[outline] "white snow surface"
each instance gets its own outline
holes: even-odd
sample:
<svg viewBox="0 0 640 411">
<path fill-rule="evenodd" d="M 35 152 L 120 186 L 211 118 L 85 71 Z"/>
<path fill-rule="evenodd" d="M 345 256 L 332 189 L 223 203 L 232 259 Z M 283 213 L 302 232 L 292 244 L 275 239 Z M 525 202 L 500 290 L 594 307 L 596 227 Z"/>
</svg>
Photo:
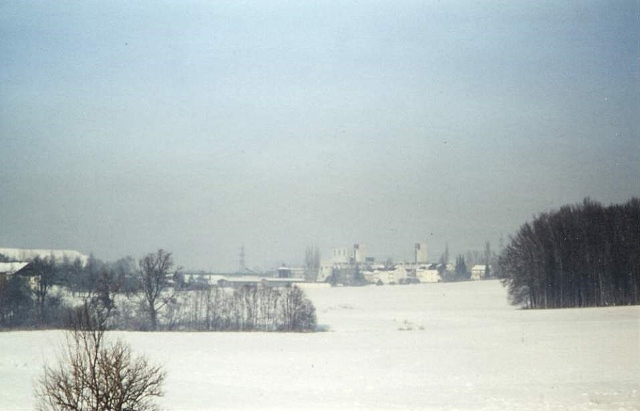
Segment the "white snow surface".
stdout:
<svg viewBox="0 0 640 411">
<path fill-rule="evenodd" d="M 165 396 L 158 401 L 164 410 L 557 410 L 638 410 L 640 377 L 639 346 L 640 306 L 624 307 L 548 310 L 522 310 L 508 304 L 505 290 L 497 280 L 476 282 L 351 288 L 321 288 L 305 290 L 317 309 L 319 323 L 329 329 L 325 332 L 298 334 L 274 333 L 163 333 L 113 332 L 111 338 L 124 338 L 137 351 L 164 365 L 168 373 Z M 0 410 L 33 410 L 34 401 L 32 384 L 41 373 L 44 361 L 53 362 L 63 340 L 61 331 L 0 332 Z"/>
<path fill-rule="evenodd" d="M 64 250 L 42 249 L 30 249 L 8 248 L 4 248 L 0 247 L 0 254 L 16 260 L 29 261 L 37 257 L 44 258 L 53 256 L 57 261 L 61 261 L 67 258 L 72 262 L 76 259 L 79 259 L 84 264 L 88 263 L 89 256 L 86 255 L 74 250 Z"/>
</svg>

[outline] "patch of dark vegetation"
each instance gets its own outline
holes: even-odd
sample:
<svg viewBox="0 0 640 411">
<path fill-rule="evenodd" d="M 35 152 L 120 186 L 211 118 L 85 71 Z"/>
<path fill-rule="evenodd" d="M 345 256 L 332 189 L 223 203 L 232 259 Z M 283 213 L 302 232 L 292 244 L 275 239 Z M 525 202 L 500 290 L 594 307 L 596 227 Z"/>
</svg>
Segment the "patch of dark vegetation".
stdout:
<svg viewBox="0 0 640 411">
<path fill-rule="evenodd" d="M 555 308 L 624 305 L 640 304 L 640 199 L 634 198 L 624 204 L 616 204 L 605 207 L 588 199 L 577 205 L 565 206 L 556 211 L 540 214 L 532 222 L 524 223 L 498 258 L 498 274 L 507 288 L 512 302 L 530 308 Z"/>
</svg>

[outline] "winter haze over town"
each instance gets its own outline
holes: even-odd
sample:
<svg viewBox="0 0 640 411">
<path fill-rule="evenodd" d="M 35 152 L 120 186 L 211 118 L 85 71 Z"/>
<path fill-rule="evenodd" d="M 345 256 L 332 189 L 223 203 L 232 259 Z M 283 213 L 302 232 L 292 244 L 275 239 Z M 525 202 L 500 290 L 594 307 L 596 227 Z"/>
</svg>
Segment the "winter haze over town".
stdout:
<svg viewBox="0 0 640 411">
<path fill-rule="evenodd" d="M 640 2 L 636 1 L 277 1 L 28 1 L 0 3 L 0 383 L 0 411 L 29 410 L 640 410 Z"/>
</svg>

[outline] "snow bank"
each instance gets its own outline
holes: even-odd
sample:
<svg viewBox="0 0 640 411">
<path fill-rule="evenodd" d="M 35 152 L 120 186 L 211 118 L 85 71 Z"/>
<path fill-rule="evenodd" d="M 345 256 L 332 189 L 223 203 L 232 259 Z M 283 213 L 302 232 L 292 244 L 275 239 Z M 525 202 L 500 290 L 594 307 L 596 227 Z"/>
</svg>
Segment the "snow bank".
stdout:
<svg viewBox="0 0 640 411">
<path fill-rule="evenodd" d="M 322 288 L 305 290 L 318 309 L 318 322 L 328 328 L 327 332 L 309 334 L 241 333 L 113 333 L 129 341 L 135 349 L 164 364 L 168 372 L 167 390 L 161 405 L 168 410 L 241 410 L 258 409 L 281 410 L 388 410 L 392 409 L 453 410 L 638 410 L 640 367 L 638 356 L 640 307 L 626 307 L 535 311 L 521 310 L 507 305 L 505 291 L 497 280 L 465 283 L 351 288 Z M 60 331 L 43 332 L 13 332 L 0 334 L 0 380 L 5 388 L 0 393 L 0 410 L 32 410 L 33 406 L 31 382 L 40 374 L 42 362 L 53 355 L 61 337 Z"/>
</svg>

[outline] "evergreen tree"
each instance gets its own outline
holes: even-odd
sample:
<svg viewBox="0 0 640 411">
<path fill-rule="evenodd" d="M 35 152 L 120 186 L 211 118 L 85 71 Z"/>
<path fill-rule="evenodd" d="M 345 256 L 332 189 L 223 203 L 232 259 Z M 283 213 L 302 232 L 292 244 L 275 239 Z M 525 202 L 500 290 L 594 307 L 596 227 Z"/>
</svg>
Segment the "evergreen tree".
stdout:
<svg viewBox="0 0 640 411">
<path fill-rule="evenodd" d="M 458 281 L 462 281 L 470 279 L 470 273 L 465 262 L 465 258 L 463 255 L 459 255 L 456 260 L 455 273 L 455 280 Z"/>
</svg>

